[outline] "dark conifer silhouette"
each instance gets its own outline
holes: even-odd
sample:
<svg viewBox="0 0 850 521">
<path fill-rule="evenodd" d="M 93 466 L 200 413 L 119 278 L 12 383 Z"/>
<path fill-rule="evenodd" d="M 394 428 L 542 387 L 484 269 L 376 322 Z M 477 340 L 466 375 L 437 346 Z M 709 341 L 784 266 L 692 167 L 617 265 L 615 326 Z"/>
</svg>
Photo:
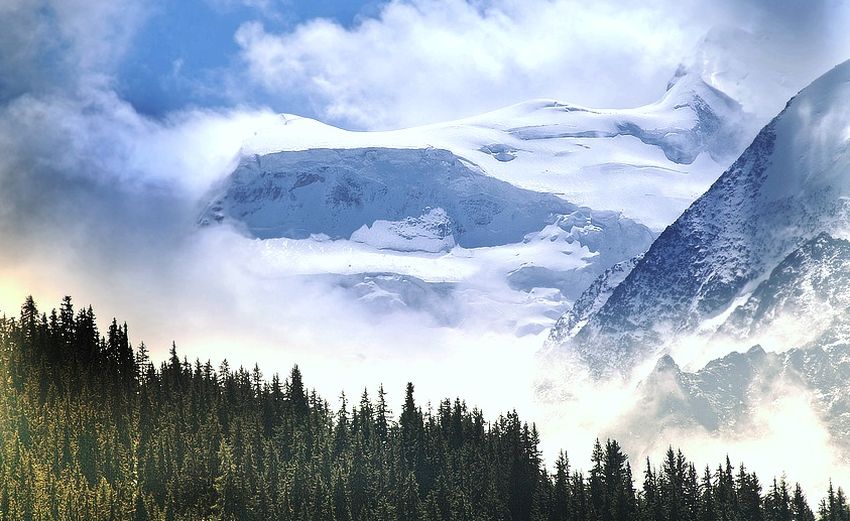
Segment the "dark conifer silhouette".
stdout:
<svg viewBox="0 0 850 521">
<path fill-rule="evenodd" d="M 181 361 L 174 343 L 166 360 L 155 368 L 143 343 L 133 352 L 126 325 L 113 320 L 101 336 L 91 307 L 75 312 L 70 297 L 63 300 L 58 311 L 42 315 L 29 297 L 17 319 L 0 319 L 0 509 L 0 520 L 164 520 L 478 521 L 812 521 L 816 519 L 799 484 L 791 489 L 783 476 L 763 489 L 759 478 L 741 465 L 736 473 L 728 459 L 713 473 L 707 467 L 701 477 L 682 453 L 670 447 L 659 469 L 648 462 L 637 491 L 628 458 L 616 440 L 596 441 L 588 476 L 572 471 L 566 453 L 560 453 L 550 474 L 540 453 L 538 431 L 512 411 L 488 424 L 483 413 L 458 399 L 441 401 L 435 410 L 417 405 L 412 384 L 407 386 L 398 421 L 394 419 L 382 386 L 372 396 L 367 389 L 355 400 L 342 399 L 342 407 L 335 411 L 307 387 L 297 365 L 283 382 L 276 374 L 267 381 L 258 365 L 249 371 L 222 362 L 217 372 L 211 363 Z M 819 521 L 850 521 L 850 510 L 843 490 L 831 486 L 817 511 Z"/>
</svg>

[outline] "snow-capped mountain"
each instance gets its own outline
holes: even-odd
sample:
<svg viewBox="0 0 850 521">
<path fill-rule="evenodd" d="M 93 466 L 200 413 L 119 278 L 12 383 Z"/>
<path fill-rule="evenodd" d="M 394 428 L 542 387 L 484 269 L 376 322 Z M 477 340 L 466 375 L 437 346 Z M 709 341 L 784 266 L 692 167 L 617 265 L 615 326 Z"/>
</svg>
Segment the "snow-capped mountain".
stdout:
<svg viewBox="0 0 850 521">
<path fill-rule="evenodd" d="M 283 114 L 275 125 L 257 130 L 243 145 L 243 157 L 248 158 L 286 151 L 365 148 L 446 149 L 491 176 L 525 189 L 558 195 L 578 206 L 619 212 L 646 225 L 655 231 L 661 231 L 704 191 L 742 150 L 751 136 L 741 130 L 745 123 L 745 116 L 739 104 L 683 67 L 674 76 L 662 98 L 656 103 L 639 108 L 613 110 L 585 108 L 549 99 L 530 101 L 464 120 L 394 131 L 372 132 L 351 132 L 308 119 Z"/>
<path fill-rule="evenodd" d="M 593 315 L 607 302 L 614 290 L 628 275 L 642 256 L 638 256 L 620 262 L 608 269 L 590 284 L 582 293 L 567 313 L 561 316 L 552 329 L 546 342 L 547 347 L 556 347 L 576 334 Z"/>
<path fill-rule="evenodd" d="M 787 257 L 806 242 L 825 232 L 836 238 L 847 237 L 850 220 L 850 72 L 850 61 L 831 70 L 799 93 L 773 121 L 767 125 L 734 164 L 673 224 L 665 230 L 605 303 L 564 346 L 583 356 L 598 372 L 624 371 L 664 348 L 666 342 L 723 320 Z M 808 249 L 813 261 L 803 266 L 810 271 L 829 268 L 830 256 L 817 260 L 817 242 Z M 788 299 L 763 294 L 766 289 L 752 297 L 760 302 Z M 730 320 L 745 320 L 746 308 Z M 789 265 L 801 260 L 788 258 Z M 760 307 L 754 300 L 748 307 Z"/>
<path fill-rule="evenodd" d="M 843 457 L 850 456 L 850 360 L 847 354 L 850 347 L 849 343 L 827 344 L 820 341 L 781 353 L 770 353 L 757 345 L 743 353 L 733 352 L 693 372 L 682 370 L 669 355 L 662 357 L 653 370 L 638 388 L 638 397 L 634 417 L 625 419 L 624 427 L 651 438 L 667 428 L 692 429 L 735 437 L 760 430 L 756 423 L 761 411 L 774 401 L 790 394 L 803 400 L 825 426 L 830 437 L 829 442 L 841 448 Z"/>
<path fill-rule="evenodd" d="M 495 125 L 522 141 L 567 138 L 608 138 L 620 136 L 631 136 L 646 144 L 659 147 L 667 158 L 677 164 L 690 164 L 705 151 L 715 158 L 725 158 L 735 149 L 740 139 L 739 127 L 727 124 L 740 116 L 740 105 L 722 92 L 706 84 L 700 77 L 690 73 L 686 66 L 680 66 L 667 86 L 667 92 L 658 103 L 633 110 L 596 110 L 555 102 L 546 103 L 530 114 L 514 113 L 509 126 Z M 490 114 L 489 118 L 500 115 L 500 111 Z M 478 121 L 488 120 L 487 115 Z M 523 104 L 516 109 L 526 109 Z"/>
<path fill-rule="evenodd" d="M 786 345 L 800 345 L 830 327 L 834 327 L 834 320 L 844 321 L 850 306 L 850 242 L 822 233 L 791 253 L 771 271 L 769 277 L 759 284 L 742 305 L 735 308 L 717 332 L 719 338 L 749 339 L 767 335 L 781 336 Z M 805 327 L 798 327 L 801 321 L 805 323 Z"/>
<path fill-rule="evenodd" d="M 213 191 L 199 221 L 202 225 L 228 224 L 291 256 L 297 251 L 349 250 L 336 266 L 329 256 L 302 275 L 368 276 L 377 273 L 401 277 L 392 287 L 402 287 L 401 280 L 449 284 L 469 290 L 483 299 L 508 301 L 520 317 L 518 332 L 542 332 L 605 270 L 645 252 L 657 234 L 703 191 L 743 147 L 742 114 L 739 104 L 683 67 L 675 74 L 660 102 L 636 109 L 604 110 L 579 107 L 552 100 L 531 101 L 461 121 L 389 132 L 350 132 L 296 116 L 282 116 L 274 125 L 256 131 L 245 143 L 237 169 Z M 348 280 L 341 287 L 356 287 Z"/>
<path fill-rule="evenodd" d="M 557 196 L 523 189 L 483 173 L 479 168 L 443 149 L 355 148 L 351 149 L 318 149 L 272 153 L 245 159 L 229 179 L 223 191 L 202 214 L 201 224 L 229 222 L 255 238 L 310 242 L 343 241 L 364 251 L 379 250 L 386 261 L 403 256 L 423 261 L 475 256 L 482 265 L 492 261 L 482 249 L 505 250 L 498 261 L 501 278 L 510 290 L 528 294 L 536 288 L 551 288 L 560 295 L 553 303 L 575 298 L 584 286 L 608 266 L 645 250 L 656 236 L 646 227 L 615 212 L 579 207 Z M 371 305 L 387 299 L 377 297 L 413 281 L 413 273 L 396 266 L 355 268 L 350 258 L 331 272 L 351 278 L 359 272 L 370 284 L 358 286 L 340 282 L 339 287 L 376 288 L 376 295 L 358 295 Z M 449 272 L 435 278 L 419 279 L 416 285 L 459 282 Z M 385 276 L 379 289 L 371 277 L 373 272 L 396 273 L 399 280 L 389 285 Z M 409 298 L 410 292 L 395 292 L 392 298 L 419 309 L 419 300 Z"/>
<path fill-rule="evenodd" d="M 204 223 L 233 219 L 260 239 L 287 237 L 300 240 L 321 233 L 333 239 L 349 239 L 381 248 L 405 251 L 449 251 L 457 244 L 465 248 L 487 247 L 521 242 L 525 236 L 555 222 L 556 217 L 570 216 L 579 210 L 577 206 L 553 195 L 526 190 L 489 176 L 446 150 L 428 149 L 357 148 L 353 149 L 322 149 L 275 153 L 243 161 L 232 176 L 223 195 L 214 201 L 202 217 Z M 628 219 L 616 218 L 612 223 L 604 223 L 587 212 L 587 221 L 605 233 L 622 233 L 639 243 L 651 237 L 648 230 Z M 567 232 L 586 223 L 562 222 Z M 585 235 L 576 235 L 577 243 L 588 245 Z M 617 241 L 616 237 L 607 237 L 600 242 Z"/>
</svg>

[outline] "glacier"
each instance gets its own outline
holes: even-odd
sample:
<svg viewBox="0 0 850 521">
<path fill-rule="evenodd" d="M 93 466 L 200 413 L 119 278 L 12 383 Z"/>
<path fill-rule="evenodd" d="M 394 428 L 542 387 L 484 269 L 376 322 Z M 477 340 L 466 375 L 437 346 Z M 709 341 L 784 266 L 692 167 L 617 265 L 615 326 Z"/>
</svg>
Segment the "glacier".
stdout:
<svg viewBox="0 0 850 521">
<path fill-rule="evenodd" d="M 680 67 L 657 103 L 633 109 L 591 109 L 553 100 L 534 100 L 463 120 L 394 131 L 352 132 L 293 115 L 282 115 L 273 123 L 255 130 L 244 142 L 236 169 L 210 191 L 198 221 L 204 227 L 227 227 L 281 252 L 273 262 L 281 277 L 293 273 L 283 258 L 299 250 L 309 257 L 335 243 L 333 250 L 350 252 L 317 262 L 303 276 L 328 274 L 366 279 L 373 272 L 420 279 L 425 284 L 451 282 L 455 291 L 471 290 L 477 299 L 509 302 L 517 314 L 516 333 L 543 335 L 595 279 L 614 266 L 644 253 L 661 230 L 710 185 L 746 142 L 741 106 L 688 67 Z M 419 302 L 400 291 L 393 296 L 415 310 Z M 459 271 L 440 272 L 447 265 L 464 267 Z"/>
</svg>

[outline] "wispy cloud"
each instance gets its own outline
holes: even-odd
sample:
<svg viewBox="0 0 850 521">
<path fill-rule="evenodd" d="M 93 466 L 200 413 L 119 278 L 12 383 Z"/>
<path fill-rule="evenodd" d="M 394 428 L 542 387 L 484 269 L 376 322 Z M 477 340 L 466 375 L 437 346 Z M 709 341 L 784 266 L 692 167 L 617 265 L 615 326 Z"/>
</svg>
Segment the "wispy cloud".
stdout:
<svg viewBox="0 0 850 521">
<path fill-rule="evenodd" d="M 236 34 L 252 78 L 273 92 L 302 91 L 308 93 L 320 113 L 327 118 L 367 128 L 404 126 L 474 114 L 532 97 L 561 97 L 589 105 L 635 105 L 658 97 L 681 56 L 669 50 L 681 46 L 682 31 L 672 29 L 662 13 L 646 9 L 622 10 L 608 3 L 582 4 L 562 1 L 498 2 L 486 5 L 457 0 L 430 0 L 388 3 L 377 18 L 364 20 L 350 30 L 328 20 L 316 20 L 300 25 L 291 33 L 271 34 L 258 22 L 244 24 Z M 624 93 L 618 80 L 629 76 L 633 88 Z"/>
<path fill-rule="evenodd" d="M 136 0 L 12 0 L 0 4 L 0 94 L 0 103 L 17 95 L 39 91 L 74 88 L 84 81 L 90 84 L 103 81 L 116 66 L 132 43 L 137 30 L 145 21 L 147 14 L 143 3 Z"/>
<path fill-rule="evenodd" d="M 283 98 L 294 91 L 306 95 L 322 118 L 360 128 L 401 127 L 470 115 L 533 97 L 553 97 L 588 106 L 625 107 L 655 101 L 679 62 L 691 55 L 702 36 L 715 25 L 731 25 L 755 32 L 759 41 L 745 43 L 761 48 L 758 56 L 741 56 L 756 60 L 785 55 L 791 50 L 807 55 L 805 60 L 787 65 L 786 87 L 799 88 L 841 58 L 847 39 L 839 30 L 848 13 L 837 4 L 812 6 L 789 2 L 676 2 L 661 0 L 646 2 L 578 2 L 571 0 L 546 0 L 469 2 L 465 0 L 415 0 L 390 2 L 375 16 L 347 29 L 329 20 L 312 20 L 284 33 L 270 31 L 259 22 L 244 23 L 236 34 L 251 80 Z M 786 97 L 787 91 L 773 93 L 759 88 L 762 97 Z"/>
</svg>

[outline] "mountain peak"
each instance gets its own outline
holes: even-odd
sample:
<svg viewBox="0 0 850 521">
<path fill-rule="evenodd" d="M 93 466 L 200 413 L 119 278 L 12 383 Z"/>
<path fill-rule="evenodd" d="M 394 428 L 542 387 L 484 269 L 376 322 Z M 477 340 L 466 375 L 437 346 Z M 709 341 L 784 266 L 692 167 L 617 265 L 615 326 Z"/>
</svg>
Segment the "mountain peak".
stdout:
<svg viewBox="0 0 850 521">
<path fill-rule="evenodd" d="M 672 357 L 672 356 L 668 354 L 663 354 L 659 359 L 655 366 L 654 371 L 656 373 L 664 373 L 669 372 L 676 373 L 680 371 L 680 369 L 678 365 Z"/>
<path fill-rule="evenodd" d="M 816 60 L 812 60 L 807 49 L 803 48 L 796 42 L 777 32 L 747 30 L 736 26 L 718 25 L 709 30 L 699 41 L 685 62 L 688 68 L 705 80 L 709 85 L 722 91 L 741 103 L 757 129 L 780 111 L 788 99 L 804 85 L 798 84 L 796 78 L 816 78 L 823 70 Z"/>
<path fill-rule="evenodd" d="M 666 87 L 666 91 L 670 91 L 678 82 L 681 79 L 691 74 L 690 68 L 684 63 L 680 63 L 677 68 L 672 78 L 668 82 Z"/>
<path fill-rule="evenodd" d="M 791 100 L 783 111 L 766 126 L 742 155 L 691 207 L 653 243 L 652 247 L 576 337 L 577 347 L 594 365 L 612 359 L 638 361 L 678 334 L 694 330 L 705 320 L 723 313 L 749 286 L 769 274 L 770 270 L 800 245 L 825 231 L 837 237 L 847 236 L 850 225 L 850 115 L 850 61 L 825 74 Z M 683 73 L 671 89 L 681 88 L 688 75 Z M 601 367 L 603 371 L 628 369 Z"/>
<path fill-rule="evenodd" d="M 763 347 L 759 344 L 755 344 L 746 353 L 748 357 L 752 358 L 764 356 L 766 352 Z"/>
</svg>

